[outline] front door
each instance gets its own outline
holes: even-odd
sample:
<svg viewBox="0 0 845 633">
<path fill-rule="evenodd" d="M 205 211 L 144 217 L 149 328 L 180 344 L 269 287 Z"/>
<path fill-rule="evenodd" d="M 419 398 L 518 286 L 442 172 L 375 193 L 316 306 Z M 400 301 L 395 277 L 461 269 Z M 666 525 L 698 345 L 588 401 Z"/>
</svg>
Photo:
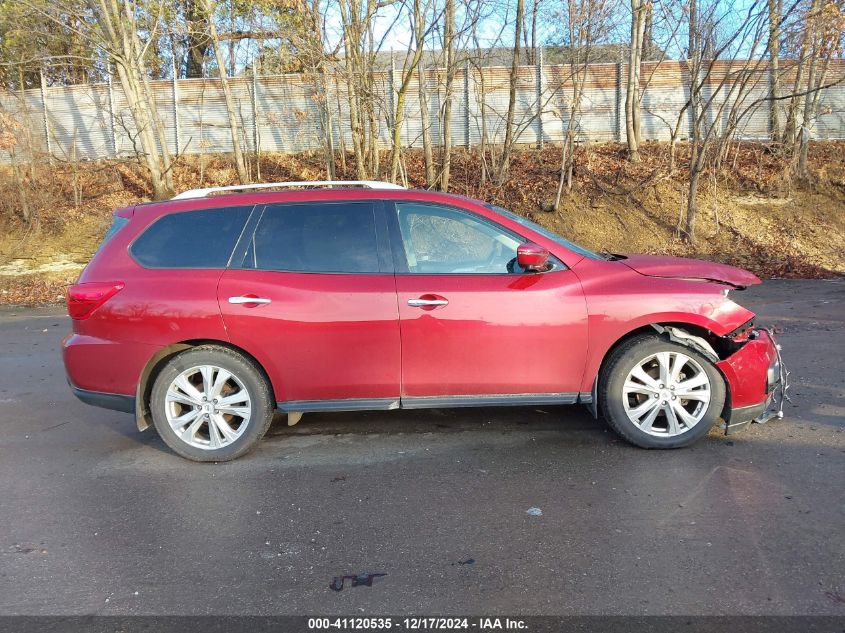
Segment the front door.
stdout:
<svg viewBox="0 0 845 633">
<path fill-rule="evenodd" d="M 574 402 L 577 397 L 587 346 L 587 313 L 582 289 L 576 276 L 556 259 L 548 272 L 526 272 L 516 264 L 516 249 L 526 239 L 476 214 L 450 206 L 415 202 L 397 202 L 390 216 L 393 227 L 394 255 L 406 272 L 398 271 L 396 276 L 402 347 L 402 406 L 459 406 L 474 403 Z"/>
<path fill-rule="evenodd" d="M 400 344 L 394 277 L 386 244 L 383 212 L 381 202 L 346 201 L 269 205 L 261 211 L 253 234 L 243 237 L 232 263 L 219 280 L 218 300 L 231 342 L 253 354 L 267 370 L 283 410 L 386 408 L 397 407 L 400 393 Z"/>
</svg>

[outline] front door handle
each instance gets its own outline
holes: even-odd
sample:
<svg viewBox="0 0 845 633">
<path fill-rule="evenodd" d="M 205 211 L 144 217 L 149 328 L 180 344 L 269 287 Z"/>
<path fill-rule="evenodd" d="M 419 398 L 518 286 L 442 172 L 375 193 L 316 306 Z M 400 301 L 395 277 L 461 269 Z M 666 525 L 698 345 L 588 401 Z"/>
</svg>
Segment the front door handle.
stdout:
<svg viewBox="0 0 845 633">
<path fill-rule="evenodd" d="M 439 299 L 409 299 L 407 302 L 408 305 L 412 307 L 444 306 L 448 305 L 448 300 L 443 298 Z"/>
<path fill-rule="evenodd" d="M 230 304 L 267 304 L 271 303 L 271 299 L 251 296 L 235 296 L 227 298 Z"/>
</svg>

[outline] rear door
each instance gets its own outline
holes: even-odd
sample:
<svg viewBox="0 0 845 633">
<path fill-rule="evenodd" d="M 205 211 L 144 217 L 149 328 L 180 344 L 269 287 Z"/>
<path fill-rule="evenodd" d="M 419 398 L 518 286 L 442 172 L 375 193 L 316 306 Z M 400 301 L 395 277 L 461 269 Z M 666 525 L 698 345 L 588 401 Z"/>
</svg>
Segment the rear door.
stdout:
<svg viewBox="0 0 845 633">
<path fill-rule="evenodd" d="M 446 205 L 397 201 L 390 215 L 392 240 L 397 267 L 397 290 L 402 340 L 402 407 L 533 402 L 569 403 L 577 399 L 587 345 L 586 305 L 578 278 L 557 259 L 549 272 L 526 272 L 516 264 L 516 248 L 526 239 L 474 213 Z"/>
<path fill-rule="evenodd" d="M 384 213 L 381 202 L 356 201 L 273 204 L 257 210 L 229 266 L 219 281 L 218 300 L 231 341 L 256 356 L 269 373 L 283 410 L 382 408 L 397 407 L 400 393 L 400 343 L 394 278 L 387 239 Z"/>
</svg>

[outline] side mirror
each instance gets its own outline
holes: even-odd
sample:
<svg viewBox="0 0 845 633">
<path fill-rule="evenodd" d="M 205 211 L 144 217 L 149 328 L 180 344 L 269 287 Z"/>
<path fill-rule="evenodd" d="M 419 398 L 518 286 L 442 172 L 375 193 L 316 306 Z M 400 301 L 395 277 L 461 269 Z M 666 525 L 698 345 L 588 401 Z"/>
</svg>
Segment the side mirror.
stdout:
<svg viewBox="0 0 845 633">
<path fill-rule="evenodd" d="M 517 250 L 517 262 L 520 267 L 526 270 L 533 271 L 541 271 L 545 268 L 550 254 L 547 249 L 533 242 L 528 242 L 520 245 Z"/>
</svg>

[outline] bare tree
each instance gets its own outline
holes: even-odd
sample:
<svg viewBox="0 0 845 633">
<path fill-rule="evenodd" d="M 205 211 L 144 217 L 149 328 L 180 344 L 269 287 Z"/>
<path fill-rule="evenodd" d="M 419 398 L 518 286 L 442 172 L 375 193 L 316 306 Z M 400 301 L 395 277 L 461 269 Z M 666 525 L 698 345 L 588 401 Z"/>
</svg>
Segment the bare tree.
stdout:
<svg viewBox="0 0 845 633">
<path fill-rule="evenodd" d="M 719 153 L 713 150 L 714 141 L 721 139 L 726 142 L 732 132 L 730 123 L 726 134 L 719 135 L 724 112 L 744 100 L 751 85 L 750 76 L 759 77 L 764 65 L 762 55 L 764 51 L 763 42 L 767 40 L 766 10 L 761 0 L 752 0 L 732 28 L 718 29 L 723 24 L 720 4 L 716 1 L 706 7 L 706 29 L 701 29 L 698 12 L 691 19 L 690 29 L 696 19 L 695 33 L 690 35 L 691 45 L 697 48 L 690 48 L 690 97 L 684 109 L 691 108 L 690 157 L 688 171 L 688 190 L 686 210 L 680 230 L 689 243 L 694 241 L 697 210 L 697 196 L 699 181 L 704 170 Z M 725 54 L 740 50 L 747 51 L 747 59 L 736 63 L 724 62 L 720 78 L 715 77 L 716 67 Z M 704 98 L 704 87 L 707 86 L 708 96 Z"/>
<path fill-rule="evenodd" d="M 629 49 L 628 70 L 625 107 L 626 121 L 626 134 L 628 149 L 628 157 L 630 161 L 636 163 L 640 161 L 639 151 L 641 123 L 640 106 L 640 79 L 644 42 L 646 19 L 649 12 L 650 0 L 631 0 L 631 38 Z"/>
<path fill-rule="evenodd" d="M 823 90 L 841 82 L 842 78 L 830 84 L 826 83 L 828 68 L 832 58 L 842 53 L 843 35 L 845 28 L 845 12 L 835 0 L 828 0 L 819 4 L 819 0 L 814 0 L 807 27 L 808 49 L 810 58 L 804 97 L 803 119 L 801 128 L 793 142 L 795 146 L 794 153 L 797 157 L 796 171 L 799 178 L 808 179 L 807 165 L 809 142 L 819 111 L 819 105 Z"/>
<path fill-rule="evenodd" d="M 425 185 L 427 189 L 434 186 L 436 181 L 431 132 L 431 124 L 429 110 L 428 87 L 428 79 L 423 58 L 421 57 L 416 66 L 418 89 L 418 95 L 420 111 L 421 132 L 422 136 L 425 172 Z M 413 16 L 415 47 L 419 50 L 423 50 L 428 29 L 427 24 L 427 16 L 429 9 L 429 3 L 424 4 L 419 0 L 413 0 Z"/>
<path fill-rule="evenodd" d="M 154 199 L 164 199 L 173 195 L 172 165 L 163 126 L 155 105 L 155 101 L 149 84 L 145 61 L 146 47 L 139 37 L 140 27 L 138 21 L 139 5 L 133 0 L 86 0 L 99 28 L 90 33 L 114 64 L 137 130 L 143 154 L 139 158 L 145 165 L 150 176 Z M 54 5 L 56 9 L 67 11 L 68 7 Z"/>
<path fill-rule="evenodd" d="M 448 192 L 451 171 L 452 135 L 451 121 L 454 95 L 454 87 L 457 65 L 455 46 L 456 35 L 455 30 L 455 0 L 445 0 L 443 39 L 443 48 L 445 52 L 445 68 L 446 78 L 444 100 L 442 110 L 442 115 L 440 127 L 441 131 L 440 173 L 439 190 Z"/>
<path fill-rule="evenodd" d="M 605 35 L 608 25 L 610 4 L 605 0 L 567 0 L 565 9 L 566 35 L 570 50 L 570 74 L 568 80 L 571 85 L 568 104 L 565 136 L 561 150 L 561 165 L 558 185 L 553 206 L 554 211 L 559 209 L 564 188 L 571 191 L 574 168 L 574 151 L 582 107 L 585 86 L 588 76 L 593 46 Z"/>
<path fill-rule="evenodd" d="M 524 7 L 524 0 L 516 0 L 516 12 L 512 55 L 513 53 L 509 82 L 509 90 L 508 107 L 505 122 L 505 134 L 502 157 L 498 175 L 498 182 L 503 182 L 508 172 L 512 147 L 515 139 L 514 132 L 514 121 L 517 102 L 517 91 L 520 63 L 520 40 L 523 23 Z"/>
<path fill-rule="evenodd" d="M 344 69 L 356 170 L 358 178 L 367 179 L 371 174 L 377 177 L 380 170 L 378 146 L 378 118 L 376 113 L 378 104 L 375 83 L 374 60 L 383 43 L 384 37 L 393 25 L 388 25 L 382 37 L 377 39 L 374 30 L 376 14 L 379 8 L 392 4 L 392 0 L 337 0 L 343 32 Z"/>
<path fill-rule="evenodd" d="M 217 64 L 218 77 L 225 102 L 232 143 L 235 165 L 240 183 L 245 184 L 249 183 L 249 178 L 241 145 L 241 135 L 235 101 L 232 92 L 220 41 L 215 21 L 216 4 L 211 0 L 200 0 L 202 4 L 202 9 L 208 17 L 206 22 L 208 30 L 208 39 L 213 50 Z"/>
<path fill-rule="evenodd" d="M 780 106 L 779 102 L 780 86 L 779 55 L 780 47 L 781 19 L 783 4 L 783 0 L 768 0 L 768 17 L 769 35 L 767 47 L 769 58 L 769 71 L 771 88 L 770 121 L 773 140 L 780 140 L 781 136 Z"/>
<path fill-rule="evenodd" d="M 407 92 L 415 75 L 419 76 L 417 72 L 423 51 L 422 43 L 425 31 L 423 20 L 424 11 L 421 5 L 421 0 L 413 0 L 412 31 L 415 35 L 411 49 L 403 62 L 400 85 L 395 92 L 395 104 L 393 116 L 392 150 L 391 155 L 391 179 L 395 182 L 399 175 L 399 165 L 401 153 L 401 130 L 404 119 L 405 104 Z"/>
</svg>

